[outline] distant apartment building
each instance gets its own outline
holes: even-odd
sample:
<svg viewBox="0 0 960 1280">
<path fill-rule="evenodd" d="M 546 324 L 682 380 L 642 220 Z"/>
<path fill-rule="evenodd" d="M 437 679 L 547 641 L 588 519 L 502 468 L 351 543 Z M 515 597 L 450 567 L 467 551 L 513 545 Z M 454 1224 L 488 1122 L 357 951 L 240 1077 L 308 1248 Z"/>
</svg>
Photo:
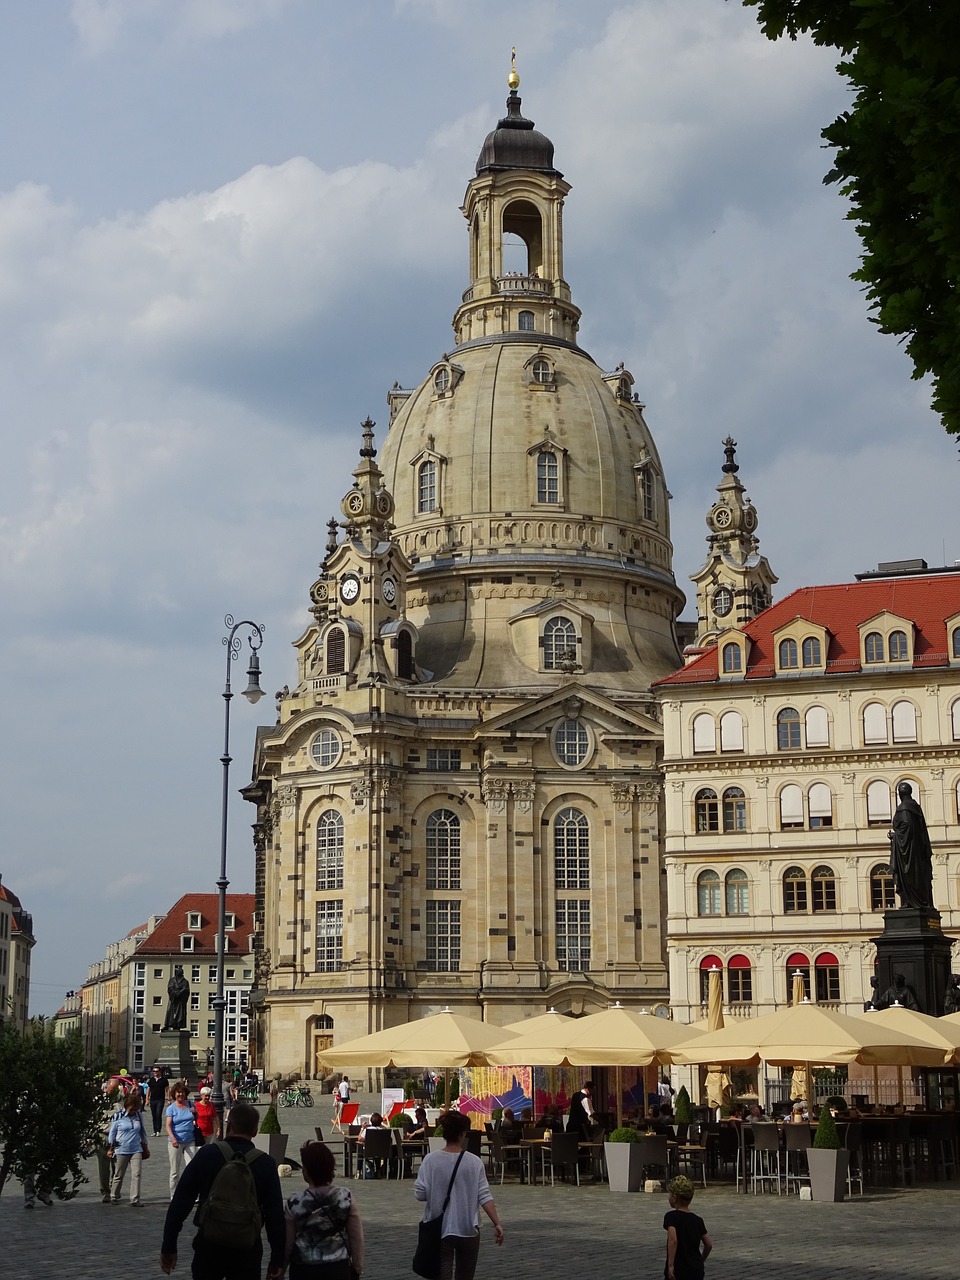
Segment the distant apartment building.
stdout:
<svg viewBox="0 0 960 1280">
<path fill-rule="evenodd" d="M 24 910 L 18 897 L 2 883 L 0 877 L 0 1019 L 10 1019 L 21 1030 L 25 1028 L 29 1015 L 30 979 L 30 955 L 35 942 L 32 915 Z"/>
</svg>

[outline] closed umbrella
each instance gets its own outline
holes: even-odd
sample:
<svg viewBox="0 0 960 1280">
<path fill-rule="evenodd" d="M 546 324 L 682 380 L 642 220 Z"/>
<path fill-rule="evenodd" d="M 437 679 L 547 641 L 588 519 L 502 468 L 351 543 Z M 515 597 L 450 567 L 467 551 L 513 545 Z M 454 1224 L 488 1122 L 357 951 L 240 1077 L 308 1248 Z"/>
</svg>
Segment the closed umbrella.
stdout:
<svg viewBox="0 0 960 1280">
<path fill-rule="evenodd" d="M 730 1102 L 731 1090 L 731 1081 L 722 1064 L 712 1063 L 708 1065 L 705 1085 L 708 1104 L 716 1109 Z M 710 1032 L 722 1029 L 724 1025 L 722 1002 L 721 971 L 716 965 L 708 971 L 708 1012 L 707 1027 Z"/>
<path fill-rule="evenodd" d="M 813 1103 L 814 1099 L 812 1095 L 812 1074 L 809 1061 L 801 1064 L 794 1064 L 790 1093 L 790 1101 L 801 1100 L 807 1101 L 808 1105 Z M 802 1005 L 807 999 L 804 979 L 802 971 L 798 970 L 793 974 L 792 1003 L 795 1007 Z"/>
</svg>

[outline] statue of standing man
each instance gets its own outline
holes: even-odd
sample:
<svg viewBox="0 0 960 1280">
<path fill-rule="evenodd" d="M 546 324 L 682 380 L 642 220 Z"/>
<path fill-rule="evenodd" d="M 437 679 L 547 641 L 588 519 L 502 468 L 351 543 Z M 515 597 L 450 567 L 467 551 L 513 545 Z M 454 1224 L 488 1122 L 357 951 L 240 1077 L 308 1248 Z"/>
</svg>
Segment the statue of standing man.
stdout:
<svg viewBox="0 0 960 1280">
<path fill-rule="evenodd" d="M 187 1024 L 187 1007 L 190 989 L 189 983 L 183 973 L 182 965 L 177 964 L 172 975 L 167 984 L 168 996 L 168 1005 L 162 1030 L 180 1030 L 185 1028 Z"/>
<path fill-rule="evenodd" d="M 897 788 L 898 804 L 892 820 L 892 828 L 888 834 L 891 848 L 890 865 L 897 894 L 903 907 L 934 909 L 932 886 L 933 875 L 932 862 L 932 850 L 925 820 L 921 807 L 912 797 L 912 786 L 902 781 Z"/>
</svg>

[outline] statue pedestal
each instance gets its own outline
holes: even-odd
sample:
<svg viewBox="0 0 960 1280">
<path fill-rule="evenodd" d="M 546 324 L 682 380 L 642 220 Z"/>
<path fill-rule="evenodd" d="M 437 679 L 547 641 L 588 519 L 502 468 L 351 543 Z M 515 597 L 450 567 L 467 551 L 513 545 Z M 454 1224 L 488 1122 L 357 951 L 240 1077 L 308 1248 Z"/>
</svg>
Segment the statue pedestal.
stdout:
<svg viewBox="0 0 960 1280">
<path fill-rule="evenodd" d="M 160 1047 L 158 1056 L 154 1064 L 163 1068 L 171 1080 L 183 1079 L 189 1081 L 197 1077 L 198 1069 L 190 1050 L 190 1032 L 186 1029 L 168 1030 L 160 1032 Z"/>
<path fill-rule="evenodd" d="M 932 908 L 901 907 L 884 913 L 884 930 L 881 936 L 873 939 L 877 949 L 877 996 L 883 996 L 894 984 L 895 975 L 903 974 L 906 985 L 915 995 L 920 1012 L 933 1016 L 944 1014 L 944 1002 L 951 970 L 951 948 L 953 940 L 942 932 L 939 912 Z"/>
</svg>

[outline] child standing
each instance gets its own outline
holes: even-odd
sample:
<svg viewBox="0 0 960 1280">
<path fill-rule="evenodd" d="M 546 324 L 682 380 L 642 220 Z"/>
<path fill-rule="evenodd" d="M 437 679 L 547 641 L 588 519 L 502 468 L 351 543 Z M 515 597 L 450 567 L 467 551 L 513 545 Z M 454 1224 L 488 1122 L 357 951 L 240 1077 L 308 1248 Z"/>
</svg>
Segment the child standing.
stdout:
<svg viewBox="0 0 960 1280">
<path fill-rule="evenodd" d="M 705 1260 L 712 1250 L 712 1241 L 702 1219 L 690 1211 L 690 1205 L 694 1195 L 694 1186 L 690 1179 L 681 1175 L 668 1182 L 670 1211 L 665 1215 L 663 1225 L 667 1233 L 667 1245 L 665 1269 L 666 1280 L 703 1280 Z"/>
</svg>

